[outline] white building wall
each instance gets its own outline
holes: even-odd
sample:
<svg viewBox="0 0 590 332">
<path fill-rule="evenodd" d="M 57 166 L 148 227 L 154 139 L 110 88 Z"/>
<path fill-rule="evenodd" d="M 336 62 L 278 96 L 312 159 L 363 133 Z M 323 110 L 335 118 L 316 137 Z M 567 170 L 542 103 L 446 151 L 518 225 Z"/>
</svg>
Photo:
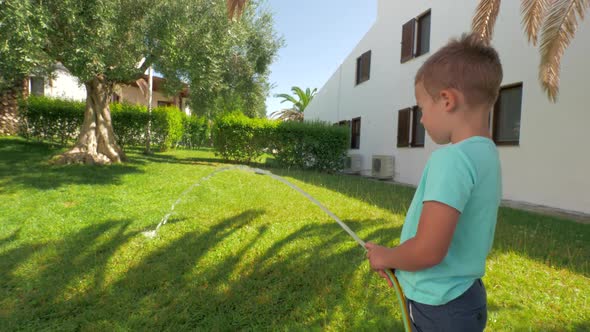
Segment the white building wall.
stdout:
<svg viewBox="0 0 590 332">
<path fill-rule="evenodd" d="M 445 44 L 448 40 L 470 30 L 471 21 L 477 2 L 472 0 L 404 1 L 379 0 L 377 20 L 374 25 L 349 55 L 306 109 L 306 119 L 319 119 L 335 122 L 361 116 L 361 138 L 360 149 L 350 151 L 362 154 L 364 174 L 369 175 L 371 156 L 375 154 L 386 154 L 395 156 L 395 181 L 417 185 L 428 156 L 439 147 L 426 137 L 425 148 L 397 148 L 397 110 L 415 105 L 413 86 L 415 72 L 429 55 Z M 583 97 L 587 89 L 584 82 L 590 75 L 590 19 L 581 23 L 575 38 L 562 59 L 560 95 L 557 104 L 550 103 L 538 83 L 538 49 L 529 45 L 521 27 L 520 5 L 518 1 L 503 1 L 494 33 L 494 44 L 500 55 L 504 70 L 503 85 L 522 82 L 523 86 L 520 137 L 520 146 L 499 146 L 503 172 L 504 198 L 586 213 L 590 213 L 590 140 L 584 130 L 590 120 L 590 111 Z M 430 53 L 400 64 L 402 24 L 413 18 L 431 9 Z M 355 86 L 356 59 L 367 50 L 372 51 L 370 80 Z"/>
<path fill-rule="evenodd" d="M 67 99 L 79 101 L 86 101 L 86 90 L 84 84 L 80 82 L 77 78 L 73 76 L 62 66 L 58 66 L 54 73 L 55 77 L 50 80 L 45 80 L 45 95 L 49 97 Z"/>
</svg>

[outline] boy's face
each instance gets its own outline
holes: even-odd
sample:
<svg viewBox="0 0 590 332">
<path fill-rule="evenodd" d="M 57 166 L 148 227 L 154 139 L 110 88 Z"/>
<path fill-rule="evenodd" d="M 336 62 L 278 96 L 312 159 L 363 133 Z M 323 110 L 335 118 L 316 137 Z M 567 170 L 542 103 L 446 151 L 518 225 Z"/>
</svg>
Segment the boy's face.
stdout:
<svg viewBox="0 0 590 332">
<path fill-rule="evenodd" d="M 421 108 L 422 112 L 421 122 L 424 126 L 428 134 L 435 143 L 440 144 L 445 144 L 449 143 L 451 138 L 450 121 L 447 103 L 439 96 L 435 101 L 432 97 L 425 89 L 422 82 L 415 85 L 415 95 L 418 106 Z"/>
</svg>

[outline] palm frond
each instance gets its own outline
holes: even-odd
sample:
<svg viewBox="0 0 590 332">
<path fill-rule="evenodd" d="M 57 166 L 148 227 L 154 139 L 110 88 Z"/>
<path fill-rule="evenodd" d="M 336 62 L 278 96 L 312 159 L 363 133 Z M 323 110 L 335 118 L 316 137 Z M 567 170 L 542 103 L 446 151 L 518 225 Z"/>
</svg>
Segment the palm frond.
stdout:
<svg viewBox="0 0 590 332">
<path fill-rule="evenodd" d="M 549 7 L 550 0 L 522 0 L 521 7 L 522 17 L 523 17 L 522 21 L 523 27 L 527 35 L 528 41 L 535 46 L 538 39 L 538 35 L 541 25 Z"/>
<path fill-rule="evenodd" d="M 303 114 L 304 113 L 292 108 L 290 109 L 285 109 L 271 113 L 270 116 L 272 118 L 277 118 L 278 120 L 285 121 L 303 121 L 304 117 Z"/>
<path fill-rule="evenodd" d="M 569 45 L 578 27 L 578 18 L 583 19 L 584 15 L 590 4 L 589 0 L 555 0 L 548 10 L 541 33 L 540 47 L 541 59 L 539 77 L 543 88 L 551 101 L 555 102 L 559 91 L 559 82 L 560 62 L 565 50 Z"/>
<path fill-rule="evenodd" d="M 238 19 L 240 17 L 244 10 L 248 0 L 227 0 L 226 4 L 229 18 L 233 19 L 235 15 Z"/>
<path fill-rule="evenodd" d="M 484 41 L 488 44 L 492 38 L 494 25 L 499 12 L 500 4 L 501 0 L 480 0 L 473 19 L 472 24 L 472 31 L 477 35 Z"/>
<path fill-rule="evenodd" d="M 298 101 L 292 96 L 288 94 L 284 94 L 285 93 L 281 94 L 277 94 L 274 96 L 278 98 L 282 98 L 284 99 L 280 102 L 282 103 L 286 102 L 290 102 L 294 104 L 296 104 Z"/>
</svg>

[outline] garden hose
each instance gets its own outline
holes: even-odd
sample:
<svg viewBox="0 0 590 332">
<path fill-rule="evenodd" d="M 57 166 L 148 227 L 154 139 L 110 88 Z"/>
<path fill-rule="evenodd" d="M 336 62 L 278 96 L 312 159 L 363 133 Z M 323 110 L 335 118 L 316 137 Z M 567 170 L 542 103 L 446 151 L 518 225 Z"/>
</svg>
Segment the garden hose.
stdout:
<svg viewBox="0 0 590 332">
<path fill-rule="evenodd" d="M 254 170 L 256 174 L 267 175 L 287 185 L 300 193 L 316 205 L 333 219 L 366 251 L 365 242 L 343 222 L 327 208 L 309 194 L 285 179 L 270 172 L 256 168 Z M 404 326 L 406 332 L 411 332 L 411 325 L 409 315 L 407 309 L 405 296 L 397 278 L 396 279 L 394 271 L 387 269 L 385 272 L 389 280 L 395 289 L 401 311 L 402 318 Z"/>
</svg>

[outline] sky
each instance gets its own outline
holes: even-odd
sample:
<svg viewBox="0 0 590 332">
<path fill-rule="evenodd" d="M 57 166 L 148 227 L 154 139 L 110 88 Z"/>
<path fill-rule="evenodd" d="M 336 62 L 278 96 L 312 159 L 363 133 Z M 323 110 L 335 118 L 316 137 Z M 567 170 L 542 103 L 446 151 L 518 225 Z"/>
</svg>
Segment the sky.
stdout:
<svg viewBox="0 0 590 332">
<path fill-rule="evenodd" d="M 275 31 L 285 39 L 285 46 L 279 50 L 278 57 L 271 66 L 270 82 L 275 86 L 267 100 L 267 114 L 291 106 L 288 102 L 281 104 L 281 99 L 273 96 L 278 93 L 291 93 L 291 86 L 298 86 L 304 88 L 321 88 L 358 43 L 376 20 L 377 10 L 377 0 L 266 0 L 266 6 L 273 14 L 275 25 Z"/>
</svg>

